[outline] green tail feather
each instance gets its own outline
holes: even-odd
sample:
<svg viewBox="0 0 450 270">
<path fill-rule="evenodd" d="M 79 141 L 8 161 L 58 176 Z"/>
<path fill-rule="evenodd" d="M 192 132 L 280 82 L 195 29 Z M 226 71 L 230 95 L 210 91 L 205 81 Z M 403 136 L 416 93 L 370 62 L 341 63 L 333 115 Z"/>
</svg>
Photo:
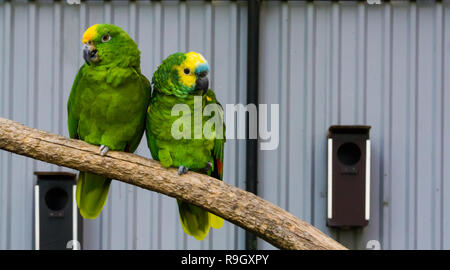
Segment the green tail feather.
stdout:
<svg viewBox="0 0 450 270">
<path fill-rule="evenodd" d="M 208 234 L 210 227 L 219 228 L 223 225 L 223 219 L 212 214 L 194 205 L 177 200 L 178 205 L 179 209 L 179 214 L 182 227 L 185 233 L 194 237 L 198 240 L 203 240 Z"/>
<path fill-rule="evenodd" d="M 84 172 L 80 172 L 78 182 L 77 184 L 76 197 L 77 204 L 81 214 L 85 218 L 94 219 L 98 217 L 102 210 L 104 206 L 107 199 L 108 194 L 110 185 L 112 180 L 105 177 L 89 173 Z"/>
</svg>

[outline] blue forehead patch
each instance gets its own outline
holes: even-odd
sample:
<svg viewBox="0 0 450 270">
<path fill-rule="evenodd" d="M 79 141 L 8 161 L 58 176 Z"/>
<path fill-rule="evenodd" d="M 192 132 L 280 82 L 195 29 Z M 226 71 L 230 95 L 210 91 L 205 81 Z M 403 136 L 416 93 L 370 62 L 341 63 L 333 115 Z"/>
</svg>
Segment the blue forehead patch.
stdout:
<svg viewBox="0 0 450 270">
<path fill-rule="evenodd" d="M 196 74 L 198 74 L 205 71 L 207 72 L 209 71 L 209 67 L 208 63 L 206 63 L 198 65 L 195 71 Z"/>
</svg>

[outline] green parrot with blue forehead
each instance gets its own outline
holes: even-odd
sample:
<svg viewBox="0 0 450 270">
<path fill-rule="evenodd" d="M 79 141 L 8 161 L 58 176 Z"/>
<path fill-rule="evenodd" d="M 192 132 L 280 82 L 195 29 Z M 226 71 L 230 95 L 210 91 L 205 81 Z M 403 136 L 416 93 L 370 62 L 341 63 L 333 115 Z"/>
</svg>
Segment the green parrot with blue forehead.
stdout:
<svg viewBox="0 0 450 270">
<path fill-rule="evenodd" d="M 209 69 L 208 63 L 201 54 L 194 52 L 187 53 L 174 53 L 164 60 L 153 75 L 152 81 L 153 87 L 152 97 L 148 109 L 146 124 L 146 131 L 147 141 L 153 158 L 160 161 L 161 165 L 165 167 L 178 167 L 178 173 L 183 174 L 190 170 L 209 175 L 221 180 L 223 175 L 223 163 L 225 136 L 225 127 L 223 119 L 223 110 L 214 93 L 209 87 L 209 81 L 208 77 Z M 216 228 L 222 227 L 224 223 L 223 219 L 196 206 L 177 199 L 181 224 L 185 233 L 194 237 L 198 240 L 203 240 L 207 235 L 211 227 Z M 172 113 L 172 109 L 181 104 L 189 109 L 181 116 L 187 119 L 182 125 L 177 126 L 180 116 Z M 215 106 L 211 113 L 203 113 L 199 121 L 195 121 L 195 109 L 205 111 L 210 105 Z M 186 136 L 180 137 L 174 136 L 172 129 L 175 125 L 175 130 L 187 130 Z M 214 125 L 206 125 L 212 120 L 216 120 Z M 209 131 L 204 134 L 203 129 Z"/>
<path fill-rule="evenodd" d="M 148 80 L 141 74 L 140 65 L 140 52 L 136 44 L 124 30 L 117 26 L 108 24 L 96 24 L 86 30 L 82 38 L 84 63 L 76 75 L 67 104 L 69 134 L 71 138 L 82 140 L 94 145 L 98 145 L 100 154 L 104 156 L 110 150 L 130 152 L 134 152 L 140 143 L 145 127 L 146 111 L 150 100 L 151 86 Z M 76 192 L 76 199 L 81 215 L 85 218 L 94 219 L 100 214 L 106 201 L 112 179 L 86 172 L 80 172 Z"/>
</svg>

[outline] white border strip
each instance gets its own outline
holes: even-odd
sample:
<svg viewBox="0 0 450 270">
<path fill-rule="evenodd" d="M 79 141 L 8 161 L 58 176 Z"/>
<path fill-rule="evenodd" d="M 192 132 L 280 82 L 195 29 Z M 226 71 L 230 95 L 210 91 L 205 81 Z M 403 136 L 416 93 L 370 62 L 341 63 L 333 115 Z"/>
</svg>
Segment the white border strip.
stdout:
<svg viewBox="0 0 450 270">
<path fill-rule="evenodd" d="M 78 250 L 78 222 L 77 218 L 78 218 L 77 212 L 76 195 L 76 185 L 73 185 L 73 200 L 72 205 L 73 205 L 72 209 L 73 217 L 73 240 L 72 247 L 73 245 L 73 250 Z"/>
<path fill-rule="evenodd" d="M 39 250 L 40 248 L 40 226 L 39 221 L 40 223 L 39 214 L 39 186 L 37 185 L 36 184 L 34 189 L 35 201 L 35 250 Z"/>
<path fill-rule="evenodd" d="M 327 173 L 327 184 L 328 188 L 327 193 L 327 217 L 328 219 L 332 219 L 332 147 L 333 141 L 330 137 L 328 140 L 328 159 L 327 166 L 328 164 Z"/>
<path fill-rule="evenodd" d="M 368 220 L 370 219 L 370 182 L 371 170 L 370 172 L 371 166 L 371 142 L 370 140 L 366 140 L 366 165 L 365 194 L 365 219 Z"/>
</svg>

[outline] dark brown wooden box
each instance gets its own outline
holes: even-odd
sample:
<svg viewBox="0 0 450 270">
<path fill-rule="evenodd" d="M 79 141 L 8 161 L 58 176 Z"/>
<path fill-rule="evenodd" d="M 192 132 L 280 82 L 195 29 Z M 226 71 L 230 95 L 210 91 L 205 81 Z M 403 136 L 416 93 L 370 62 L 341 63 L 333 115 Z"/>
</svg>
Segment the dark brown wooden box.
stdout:
<svg viewBox="0 0 450 270">
<path fill-rule="evenodd" d="M 358 227 L 362 227 L 367 225 L 370 218 L 370 138 L 369 136 L 370 126 L 330 126 L 328 136 L 327 185 L 327 226 L 345 228 Z"/>
</svg>

